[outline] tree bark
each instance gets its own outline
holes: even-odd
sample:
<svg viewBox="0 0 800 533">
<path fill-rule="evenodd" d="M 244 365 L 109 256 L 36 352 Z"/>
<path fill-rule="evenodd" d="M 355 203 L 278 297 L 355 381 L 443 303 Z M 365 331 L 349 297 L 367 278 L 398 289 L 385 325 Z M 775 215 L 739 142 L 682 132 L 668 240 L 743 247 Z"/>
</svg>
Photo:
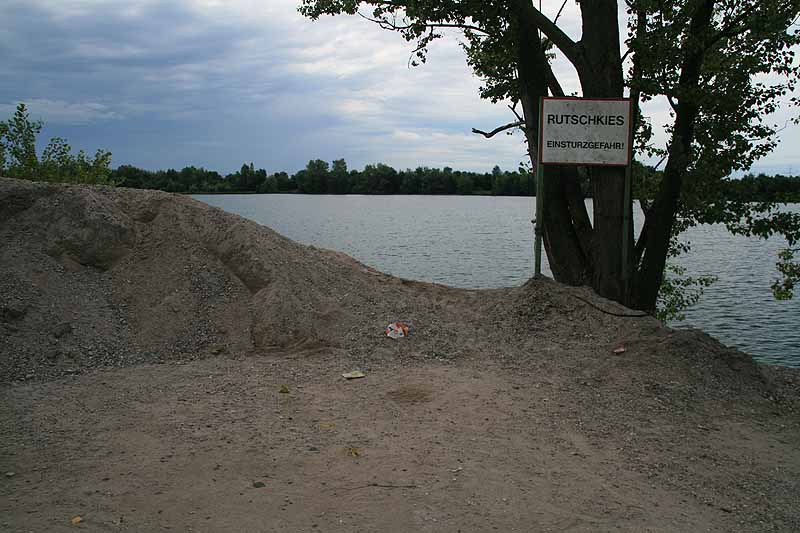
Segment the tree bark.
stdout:
<svg viewBox="0 0 800 533">
<path fill-rule="evenodd" d="M 545 178 L 545 199 L 547 206 L 544 215 L 544 242 L 551 270 L 557 281 L 572 285 L 586 285 L 591 283 L 593 271 L 591 257 L 592 231 L 585 205 L 578 181 L 575 167 L 560 167 L 548 166 Z"/>
<path fill-rule="evenodd" d="M 623 227 L 625 170 L 618 167 L 592 167 L 591 177 L 594 203 L 594 237 L 592 251 L 593 274 L 592 286 L 598 294 L 627 304 L 622 272 L 622 235 Z M 624 83 L 619 43 L 617 0 L 582 0 L 580 4 L 582 19 L 582 38 L 578 44 L 584 59 L 582 65 L 576 66 L 585 98 L 618 98 L 623 96 Z"/>
</svg>

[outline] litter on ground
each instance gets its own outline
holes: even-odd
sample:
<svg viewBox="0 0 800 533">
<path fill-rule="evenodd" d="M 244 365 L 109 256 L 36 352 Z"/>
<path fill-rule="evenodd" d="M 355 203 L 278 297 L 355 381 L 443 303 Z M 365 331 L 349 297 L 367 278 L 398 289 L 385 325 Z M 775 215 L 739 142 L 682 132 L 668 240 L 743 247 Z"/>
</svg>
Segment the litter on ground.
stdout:
<svg viewBox="0 0 800 533">
<path fill-rule="evenodd" d="M 397 338 L 408 337 L 413 331 L 413 324 L 411 320 L 400 320 L 389 324 L 385 329 L 385 334 L 390 338 L 396 339 Z"/>
</svg>

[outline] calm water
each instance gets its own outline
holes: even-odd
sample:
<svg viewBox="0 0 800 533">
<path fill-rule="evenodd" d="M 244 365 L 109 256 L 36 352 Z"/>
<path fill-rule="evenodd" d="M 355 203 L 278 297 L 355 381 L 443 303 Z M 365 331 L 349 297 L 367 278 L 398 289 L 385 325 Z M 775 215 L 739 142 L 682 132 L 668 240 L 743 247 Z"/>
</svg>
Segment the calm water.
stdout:
<svg viewBox="0 0 800 533">
<path fill-rule="evenodd" d="M 487 288 L 520 285 L 533 275 L 532 244 L 533 199 L 517 197 L 263 195 L 195 195 L 198 199 L 263 224 L 296 241 L 342 251 L 379 270 L 406 278 L 437 282 L 463 288 Z M 719 278 L 696 306 L 686 312 L 686 320 L 675 326 L 697 326 L 729 345 L 736 346 L 764 361 L 800 367 L 800 297 L 779 303 L 772 298 L 769 285 L 776 276 L 774 266 L 777 250 L 786 243 L 778 239 L 764 240 L 733 236 L 718 226 L 703 226 L 687 232 L 687 238 L 695 248 L 679 261 L 694 275 L 711 274 Z M 788 209 L 800 210 L 796 203 Z"/>
</svg>

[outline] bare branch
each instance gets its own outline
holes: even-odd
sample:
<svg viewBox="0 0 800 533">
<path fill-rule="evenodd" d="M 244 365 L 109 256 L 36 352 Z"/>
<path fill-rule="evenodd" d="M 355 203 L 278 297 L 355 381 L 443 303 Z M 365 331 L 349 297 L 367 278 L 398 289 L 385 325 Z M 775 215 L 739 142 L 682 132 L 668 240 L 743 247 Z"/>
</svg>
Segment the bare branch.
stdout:
<svg viewBox="0 0 800 533">
<path fill-rule="evenodd" d="M 524 121 L 515 121 L 517 122 L 510 123 L 500 127 L 496 128 L 490 132 L 486 132 L 473 128 L 471 132 L 482 135 L 486 138 L 490 138 L 499 133 L 506 130 L 523 126 L 525 124 Z"/>
<path fill-rule="evenodd" d="M 509 105 L 507 106 L 515 116 L 519 122 L 524 123 L 524 120 L 519 114 L 516 110 L 516 106 L 518 102 L 519 101 L 514 101 L 513 105 Z"/>
<path fill-rule="evenodd" d="M 548 87 L 552 95 L 556 97 L 561 97 L 565 96 L 564 91 L 557 78 L 553 72 L 552 67 L 548 61 L 547 66 L 546 75 Z"/>
<path fill-rule="evenodd" d="M 634 246 L 634 262 L 635 268 L 638 268 L 645 250 L 647 241 L 647 235 L 650 224 L 648 224 L 648 219 L 652 205 L 647 203 L 644 199 L 640 199 L 640 206 L 645 216 L 645 222 L 642 227 L 639 237 Z"/>
<path fill-rule="evenodd" d="M 553 21 L 554 24 L 557 23 L 557 22 L 561 15 L 566 5 L 568 0 L 564 0 L 556 16 Z"/>
</svg>

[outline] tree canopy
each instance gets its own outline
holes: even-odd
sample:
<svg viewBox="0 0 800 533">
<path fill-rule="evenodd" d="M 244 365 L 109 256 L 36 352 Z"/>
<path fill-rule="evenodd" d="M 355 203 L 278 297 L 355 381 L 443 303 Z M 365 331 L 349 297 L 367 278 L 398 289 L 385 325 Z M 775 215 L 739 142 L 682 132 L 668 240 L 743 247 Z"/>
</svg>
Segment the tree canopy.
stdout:
<svg viewBox="0 0 800 533">
<path fill-rule="evenodd" d="M 285 172 L 268 173 L 263 169 L 255 169 L 253 163 L 243 164 L 241 169 L 227 175 L 200 167 L 191 166 L 178 170 L 172 169 L 151 171 L 124 164 L 111 172 L 111 180 L 124 187 L 153 189 L 184 193 L 263 193 L 352 194 L 382 195 L 391 194 L 414 195 L 472 195 L 517 196 L 532 195 L 536 189 L 531 174 L 521 171 L 505 171 L 496 166 L 491 173 L 455 170 L 449 167 L 435 168 L 421 166 L 414 169 L 397 170 L 384 163 L 366 165 L 363 170 L 348 170 L 344 159 L 334 160 L 331 165 L 318 159 L 309 161 L 306 167 L 291 175 Z M 782 183 L 783 190 L 790 190 Z"/>
<path fill-rule="evenodd" d="M 800 215 L 780 212 L 774 202 L 737 201 L 724 193 L 723 181 L 734 171 L 745 170 L 775 147 L 779 127 L 769 117 L 785 99 L 792 99 L 798 75 L 795 53 L 800 37 L 794 24 L 800 12 L 800 0 L 765 0 L 757 3 L 734 0 L 626 0 L 627 20 L 621 20 L 616 0 L 578 0 L 583 34 L 575 41 L 558 26 L 559 16 L 550 19 L 529 0 L 301 0 L 299 11 L 309 17 L 356 13 L 414 43 L 412 54 L 414 64 L 424 63 L 429 44 L 446 35 L 445 28 L 454 28 L 462 32 L 467 63 L 483 81 L 479 95 L 494 102 L 510 102 L 517 119 L 487 135 L 515 126 L 524 132 L 535 169 L 539 97 L 564 95 L 563 82 L 556 77 L 550 65 L 555 54 L 570 62 L 580 82 L 581 97 L 630 97 L 636 105 L 636 156 L 661 159 L 659 172 L 641 173 L 636 184 L 645 218 L 642 231 L 634 240 L 632 221 L 624 218 L 624 182 L 621 169 L 560 167 L 550 169 L 542 181 L 548 202 L 541 232 L 555 279 L 570 284 L 590 284 L 599 294 L 653 313 L 665 275 L 668 257 L 686 248 L 678 244 L 677 234 L 698 223 L 722 223 L 735 233 L 760 236 L 783 235 L 790 245 L 778 264 L 782 279 L 775 283 L 776 296 L 790 296 L 799 271 L 793 257 L 800 234 Z M 655 144 L 651 120 L 641 112 L 640 103 L 659 99 L 667 102 L 671 110 L 665 146 Z M 581 191 L 586 180 L 594 198 L 593 217 L 589 218 Z M 628 264 L 622 264 L 622 246 L 628 246 Z"/>
</svg>

